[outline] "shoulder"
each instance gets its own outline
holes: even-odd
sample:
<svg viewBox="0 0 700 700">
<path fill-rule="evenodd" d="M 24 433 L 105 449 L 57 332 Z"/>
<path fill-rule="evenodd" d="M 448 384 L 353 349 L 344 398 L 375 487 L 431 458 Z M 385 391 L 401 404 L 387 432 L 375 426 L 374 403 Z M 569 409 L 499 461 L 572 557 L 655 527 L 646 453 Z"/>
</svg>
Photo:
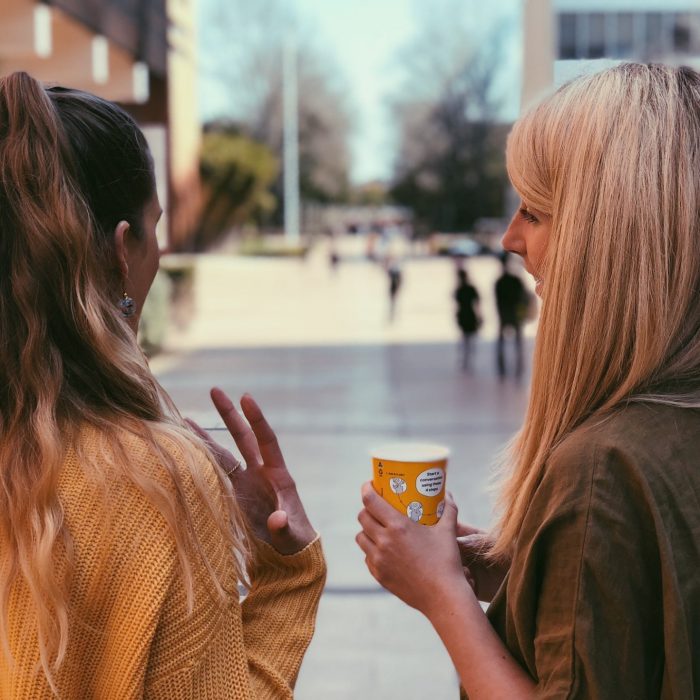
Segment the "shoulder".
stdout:
<svg viewBox="0 0 700 700">
<path fill-rule="evenodd" d="M 61 476 L 61 485 L 64 495 L 82 493 L 81 498 L 91 500 L 92 506 L 117 511 L 123 519 L 135 515 L 139 517 L 146 511 L 162 514 L 163 508 L 192 511 L 201 509 L 205 500 L 219 498 L 220 486 L 214 467 L 204 451 L 174 428 L 159 426 L 142 432 L 122 429 L 114 431 L 101 431 L 92 427 L 83 427 L 73 447 L 67 452 Z"/>
<path fill-rule="evenodd" d="M 157 569 L 172 568 L 184 551 L 198 572 L 207 560 L 218 576 L 233 576 L 234 571 L 221 529 L 228 520 L 227 495 L 207 454 L 185 436 L 165 425 L 163 430 L 146 433 L 123 431 L 112 435 L 90 428 L 82 431 L 76 448 L 68 452 L 61 474 L 59 488 L 69 530 L 83 551 L 102 550 L 111 558 L 113 571 L 134 566 L 150 570 L 150 563 L 157 562 Z"/>
<path fill-rule="evenodd" d="M 554 449 L 547 462 L 540 489 L 546 494 L 556 494 L 559 499 L 575 500 L 608 499 L 619 496 L 620 502 L 655 501 L 662 490 L 677 481 L 675 488 L 688 479 L 698 480 L 695 467 L 697 452 L 700 448 L 700 410 L 654 404 L 632 403 L 604 416 L 594 416 L 575 429 Z"/>
<path fill-rule="evenodd" d="M 608 414 L 593 416 L 571 432 L 553 451 L 548 463 L 553 468 L 564 471 L 583 460 L 595 462 L 603 466 L 612 463 L 624 463 L 647 469 L 678 452 L 678 448 L 690 443 L 700 448 L 700 410 L 656 404 L 631 403 Z"/>
</svg>

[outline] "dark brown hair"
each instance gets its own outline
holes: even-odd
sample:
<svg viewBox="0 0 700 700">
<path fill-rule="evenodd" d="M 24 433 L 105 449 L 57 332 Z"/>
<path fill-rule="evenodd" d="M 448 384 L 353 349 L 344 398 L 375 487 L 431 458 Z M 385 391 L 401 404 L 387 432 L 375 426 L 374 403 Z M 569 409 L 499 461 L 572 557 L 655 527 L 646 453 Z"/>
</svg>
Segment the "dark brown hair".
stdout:
<svg viewBox="0 0 700 700">
<path fill-rule="evenodd" d="M 61 88 L 45 88 L 24 72 L 0 78 L 0 637 L 7 658 L 11 656 L 6 624 L 12 583 L 19 577 L 30 592 L 37 618 L 39 652 L 44 673 L 53 688 L 51 669 L 60 665 L 68 647 L 69 622 L 67 589 L 72 565 L 72 546 L 58 493 L 58 477 L 67 449 L 75 448 L 82 468 L 99 479 L 107 464 L 118 470 L 116 484 L 130 479 L 161 514 L 174 538 L 191 602 L 193 556 L 204 563 L 220 596 L 229 596 L 204 554 L 188 508 L 183 480 L 191 479 L 230 551 L 245 552 L 244 526 L 229 482 L 199 438 L 192 434 L 150 371 L 133 333 L 116 307 L 122 290 L 113 247 L 114 227 L 125 219 L 137 233 L 145 205 L 154 193 L 153 167 L 145 139 L 131 117 L 117 106 L 87 93 Z M 162 479 L 127 457 L 122 441 L 125 431 L 146 442 L 171 480 L 172 489 L 163 488 Z M 81 453 L 80 433 L 87 424 L 105 436 L 105 450 L 98 456 Z M 202 451 L 209 457 L 221 491 L 211 492 L 202 473 Z M 55 552 L 62 552 L 68 567 L 56 567 Z M 222 510 L 220 493 L 229 495 Z"/>
</svg>

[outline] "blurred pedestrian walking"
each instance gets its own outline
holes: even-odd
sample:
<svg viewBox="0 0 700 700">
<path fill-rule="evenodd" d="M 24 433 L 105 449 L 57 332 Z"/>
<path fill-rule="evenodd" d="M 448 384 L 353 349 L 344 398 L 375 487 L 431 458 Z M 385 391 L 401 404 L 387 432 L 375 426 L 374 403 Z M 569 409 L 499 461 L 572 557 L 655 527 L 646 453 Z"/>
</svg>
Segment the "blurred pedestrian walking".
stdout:
<svg viewBox="0 0 700 700">
<path fill-rule="evenodd" d="M 394 320 L 396 307 L 396 299 L 402 283 L 402 274 L 401 267 L 398 260 L 389 258 L 386 263 L 386 267 L 389 283 L 389 315 L 388 319 L 390 323 Z"/>
<path fill-rule="evenodd" d="M 470 282 L 466 269 L 460 266 L 457 270 L 458 284 L 454 294 L 457 305 L 456 319 L 462 335 L 460 364 L 463 371 L 472 371 L 473 340 L 482 323 L 479 301 L 479 295 L 476 289 Z"/>
<path fill-rule="evenodd" d="M 513 336 L 515 355 L 515 377 L 518 379 L 522 377 L 524 364 L 523 359 L 522 324 L 525 318 L 529 301 L 527 292 L 521 278 L 513 272 L 510 267 L 508 254 L 504 253 L 501 258 L 502 264 L 502 273 L 496 282 L 495 289 L 496 300 L 499 319 L 499 329 L 497 343 L 497 365 L 499 377 L 503 379 L 506 375 L 506 352 L 505 342 L 508 335 Z"/>
<path fill-rule="evenodd" d="M 331 273 L 336 273 L 340 263 L 340 256 L 338 252 L 337 233 L 333 227 L 329 227 L 327 231 L 329 240 L 328 249 L 328 260 Z"/>
</svg>

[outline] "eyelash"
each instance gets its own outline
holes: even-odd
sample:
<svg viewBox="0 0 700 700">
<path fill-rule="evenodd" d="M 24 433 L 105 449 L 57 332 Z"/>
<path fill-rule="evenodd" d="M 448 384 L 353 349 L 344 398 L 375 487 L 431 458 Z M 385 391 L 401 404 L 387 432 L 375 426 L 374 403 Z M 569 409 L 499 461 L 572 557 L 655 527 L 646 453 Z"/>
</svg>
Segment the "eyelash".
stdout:
<svg viewBox="0 0 700 700">
<path fill-rule="evenodd" d="M 539 219 L 526 209 L 520 208 L 519 212 L 523 219 L 524 219 L 529 223 L 534 224 L 539 223 Z"/>
</svg>

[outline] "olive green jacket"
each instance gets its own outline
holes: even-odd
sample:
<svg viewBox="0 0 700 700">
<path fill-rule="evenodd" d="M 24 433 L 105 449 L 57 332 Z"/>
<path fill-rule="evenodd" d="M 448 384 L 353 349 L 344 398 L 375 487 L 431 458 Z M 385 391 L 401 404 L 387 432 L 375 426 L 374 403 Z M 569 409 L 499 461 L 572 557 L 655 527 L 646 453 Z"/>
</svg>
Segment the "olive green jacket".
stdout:
<svg viewBox="0 0 700 700">
<path fill-rule="evenodd" d="M 537 682 L 538 698 L 655 699 L 687 700 L 700 697 L 700 410 L 648 404 L 631 404 L 603 420 L 593 418 L 572 432 L 552 455 L 530 505 L 516 547 L 510 571 L 487 612 L 493 626 L 517 660 Z"/>
</svg>

